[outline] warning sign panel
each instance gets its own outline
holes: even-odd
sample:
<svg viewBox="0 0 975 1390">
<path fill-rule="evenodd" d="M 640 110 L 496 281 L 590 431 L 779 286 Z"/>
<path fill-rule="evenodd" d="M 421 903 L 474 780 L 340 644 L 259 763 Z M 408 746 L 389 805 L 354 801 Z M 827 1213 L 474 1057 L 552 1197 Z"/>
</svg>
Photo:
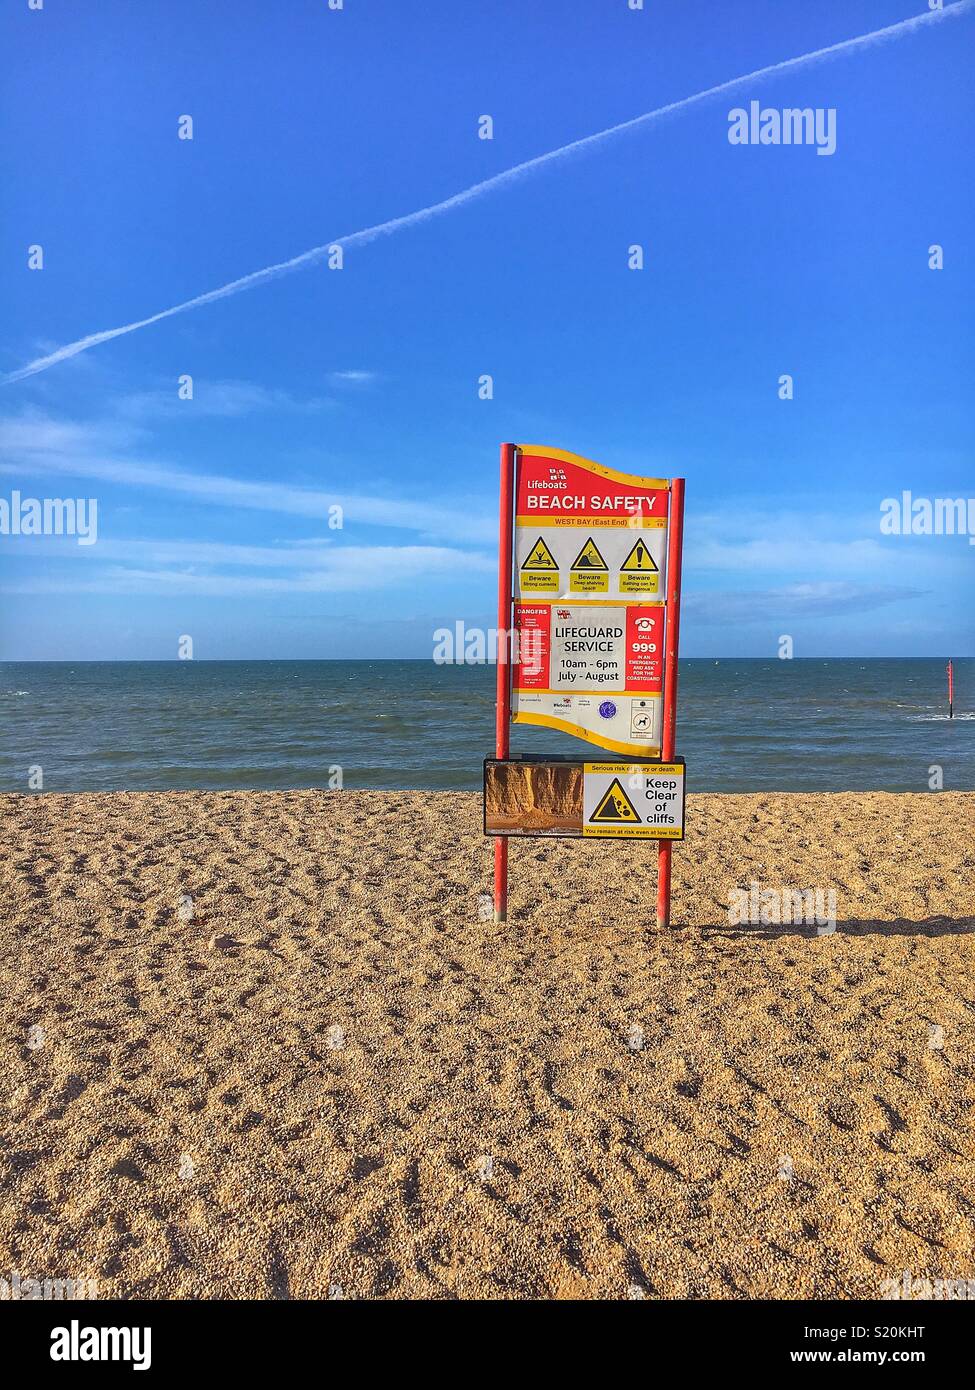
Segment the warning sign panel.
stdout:
<svg viewBox="0 0 975 1390">
<path fill-rule="evenodd" d="M 685 768 L 683 761 L 675 763 L 584 763 L 583 792 L 583 837 L 662 839 L 682 839 L 684 833 Z"/>
<path fill-rule="evenodd" d="M 521 566 L 521 591 L 526 592 L 546 592 L 555 594 L 559 592 L 558 564 L 544 538 L 539 536 L 530 548 Z"/>
<path fill-rule="evenodd" d="M 667 530 L 668 482 L 620 473 L 563 451 L 534 446 L 521 446 L 518 464 L 515 529 L 517 596 L 539 594 L 564 598 L 592 596 L 596 599 L 638 597 L 652 599 L 663 594 Z"/>
<path fill-rule="evenodd" d="M 599 570 L 605 571 L 607 567 L 594 541 L 590 535 L 574 561 L 571 568 L 578 571 Z"/>
<path fill-rule="evenodd" d="M 588 824 L 636 824 L 641 823 L 639 814 L 634 807 L 618 778 L 614 777 L 599 803 L 588 819 Z"/>
<path fill-rule="evenodd" d="M 572 593 L 607 593 L 609 588 L 609 574 L 608 567 L 591 534 L 587 539 L 572 563 L 570 571 L 570 589 Z"/>
<path fill-rule="evenodd" d="M 523 563 L 523 568 L 533 570 L 550 570 L 557 569 L 558 565 L 544 539 L 540 536 L 531 549 L 527 558 Z"/>
<path fill-rule="evenodd" d="M 650 549 L 641 537 L 635 543 L 620 567 L 619 587 L 622 593 L 656 594 L 659 580 L 659 569 Z"/>
</svg>

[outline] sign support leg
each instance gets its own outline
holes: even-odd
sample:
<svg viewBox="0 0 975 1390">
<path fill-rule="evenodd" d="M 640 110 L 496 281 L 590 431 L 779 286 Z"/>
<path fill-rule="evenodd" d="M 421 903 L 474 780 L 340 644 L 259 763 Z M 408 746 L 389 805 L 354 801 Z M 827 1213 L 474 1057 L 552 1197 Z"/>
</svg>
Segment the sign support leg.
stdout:
<svg viewBox="0 0 975 1390">
<path fill-rule="evenodd" d="M 676 731 L 679 631 L 684 495 L 684 478 L 675 478 L 671 482 L 667 565 L 666 627 L 663 696 L 663 717 L 661 759 L 664 763 L 673 761 L 676 749 Z M 671 911 L 671 890 L 672 842 L 661 839 L 658 847 L 657 929 L 669 928 Z"/>
<path fill-rule="evenodd" d="M 507 759 L 510 749 L 510 641 L 513 523 L 513 492 L 515 457 L 515 445 L 503 442 L 500 451 L 499 575 L 498 584 L 496 731 L 495 757 Z M 508 876 L 508 837 L 495 837 L 494 850 L 494 921 L 501 924 L 507 920 Z"/>
</svg>

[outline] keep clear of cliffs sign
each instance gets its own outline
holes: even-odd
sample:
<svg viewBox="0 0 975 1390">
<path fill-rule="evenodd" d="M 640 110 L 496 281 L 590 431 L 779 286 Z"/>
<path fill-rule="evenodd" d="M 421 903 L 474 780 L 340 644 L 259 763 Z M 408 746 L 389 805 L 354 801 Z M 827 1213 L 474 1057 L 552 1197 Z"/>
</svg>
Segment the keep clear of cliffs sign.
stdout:
<svg viewBox="0 0 975 1390">
<path fill-rule="evenodd" d="M 583 837 L 611 838 L 679 839 L 683 837 L 684 813 L 684 764 L 590 763 L 584 764 L 583 793 Z"/>
<path fill-rule="evenodd" d="M 514 539 L 514 627 L 518 637 L 512 687 L 512 722 L 534 724 L 565 731 L 618 754 L 660 755 L 668 482 L 619 473 L 564 451 L 533 452 L 527 445 L 518 457 Z"/>
</svg>

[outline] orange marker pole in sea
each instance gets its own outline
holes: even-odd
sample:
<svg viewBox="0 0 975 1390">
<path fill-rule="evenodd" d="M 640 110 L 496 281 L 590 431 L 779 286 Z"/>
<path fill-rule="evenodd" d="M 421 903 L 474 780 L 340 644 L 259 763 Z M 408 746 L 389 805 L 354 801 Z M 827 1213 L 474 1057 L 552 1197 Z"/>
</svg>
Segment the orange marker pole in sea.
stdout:
<svg viewBox="0 0 975 1390">
<path fill-rule="evenodd" d="M 512 597 L 513 503 L 515 445 L 503 442 L 500 449 L 499 574 L 498 579 L 496 734 L 495 757 L 506 760 L 510 747 L 510 681 L 511 677 L 509 637 L 511 625 Z M 508 837 L 500 836 L 494 840 L 494 922 L 506 922 L 508 890 Z"/>
<path fill-rule="evenodd" d="M 949 719 L 953 719 L 953 667 L 950 657 L 947 665 L 948 687 Z"/>
<path fill-rule="evenodd" d="M 663 673 L 663 714 L 661 760 L 665 763 L 672 762 L 676 751 L 676 731 L 679 633 L 684 497 L 684 479 L 676 478 L 671 481 L 668 538 L 665 655 Z M 662 930 L 670 925 L 672 843 L 668 840 L 659 840 L 658 846 L 657 928 Z"/>
</svg>

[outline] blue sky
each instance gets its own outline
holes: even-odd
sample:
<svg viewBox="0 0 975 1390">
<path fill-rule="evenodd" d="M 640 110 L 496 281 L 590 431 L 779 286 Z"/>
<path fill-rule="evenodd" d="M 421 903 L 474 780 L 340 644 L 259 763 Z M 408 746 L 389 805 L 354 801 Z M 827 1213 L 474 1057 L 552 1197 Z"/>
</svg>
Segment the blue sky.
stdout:
<svg viewBox="0 0 975 1390">
<path fill-rule="evenodd" d="M 975 496 L 972 309 L 975 206 L 968 157 L 975 130 L 970 84 L 975 8 L 959 16 L 758 80 L 530 171 L 456 207 L 347 250 L 341 272 L 318 262 L 102 344 L 0 387 L 0 495 L 97 497 L 99 540 L 0 537 L 0 659 L 171 659 L 188 633 L 198 658 L 430 656 L 436 626 L 494 622 L 497 444 L 504 439 L 556 445 L 632 472 L 688 478 L 684 654 L 771 656 L 787 632 L 798 656 L 975 654 L 975 548 L 963 537 L 881 536 L 880 501 L 907 488 L 920 497 Z M 4 7 L 2 302 L 0 372 L 7 375 L 92 333 L 128 324 L 346 235 L 428 206 L 533 157 L 746 73 L 928 12 L 926 0 L 730 0 L 629 10 L 626 0 L 349 1 L 336 13 L 323 0 L 68 4 L 55 0 L 32 12 L 25 3 Z M 755 98 L 766 107 L 835 107 L 837 149 L 729 144 L 728 111 Z M 346 507 L 342 531 L 327 528 L 328 503 Z M 627 247 L 645 247 L 645 270 L 627 269 Z M 27 270 L 29 245 L 43 246 L 44 270 Z M 928 269 L 929 245 L 944 246 L 944 270 Z M 494 400 L 477 398 L 480 375 L 494 377 Z M 193 376 L 193 401 L 177 399 L 180 375 Z M 494 118 L 494 140 L 476 138 L 481 115 Z M 795 399 L 778 399 L 783 373 L 794 376 Z M 184 114 L 193 116 L 193 141 L 176 138 Z"/>
</svg>

